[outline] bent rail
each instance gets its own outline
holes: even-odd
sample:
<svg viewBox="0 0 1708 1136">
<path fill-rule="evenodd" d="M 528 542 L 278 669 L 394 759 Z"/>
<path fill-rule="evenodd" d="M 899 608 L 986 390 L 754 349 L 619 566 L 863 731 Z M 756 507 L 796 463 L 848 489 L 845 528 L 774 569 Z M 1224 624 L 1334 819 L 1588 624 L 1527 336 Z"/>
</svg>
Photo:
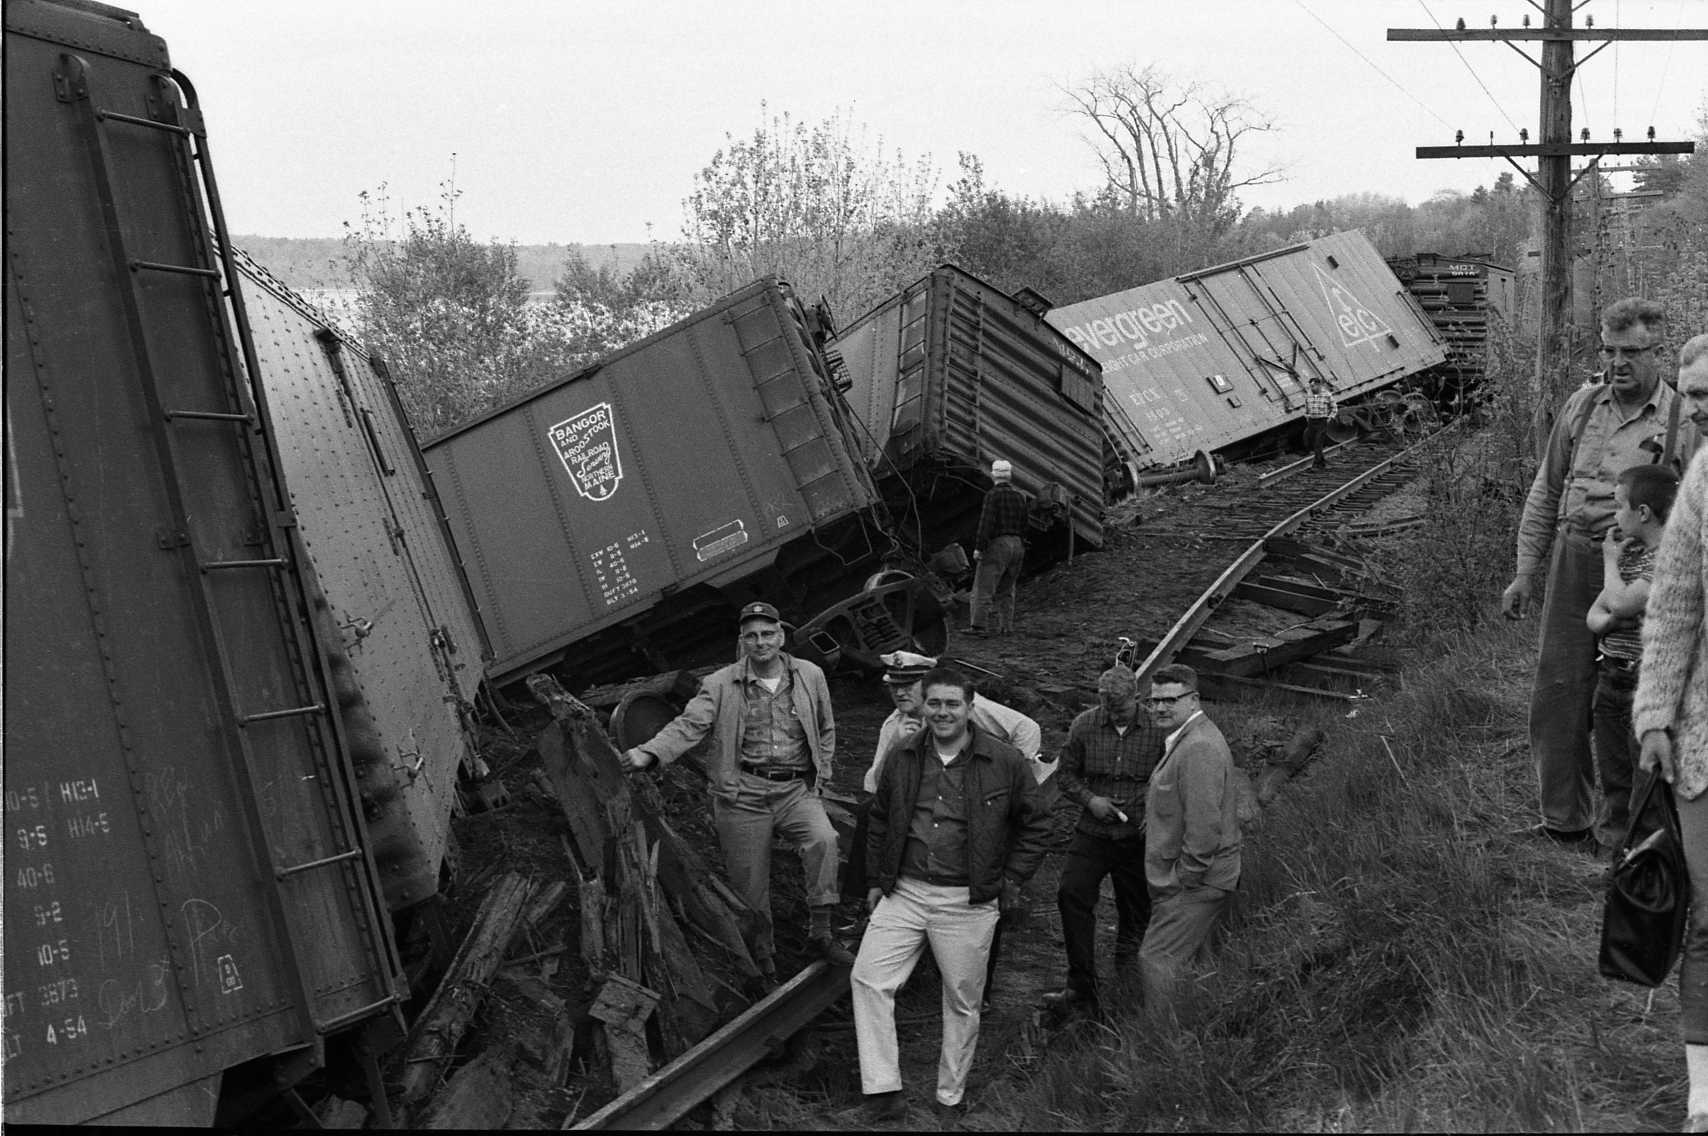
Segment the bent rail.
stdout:
<svg viewBox="0 0 1708 1136">
<path fill-rule="evenodd" d="M 577 1130 L 612 1129 L 635 1130 L 661 1130 L 740 1076 L 845 994 L 849 988 L 849 970 L 818 959 L 759 1002 L 618 1098 L 572 1127 Z"/>
</svg>

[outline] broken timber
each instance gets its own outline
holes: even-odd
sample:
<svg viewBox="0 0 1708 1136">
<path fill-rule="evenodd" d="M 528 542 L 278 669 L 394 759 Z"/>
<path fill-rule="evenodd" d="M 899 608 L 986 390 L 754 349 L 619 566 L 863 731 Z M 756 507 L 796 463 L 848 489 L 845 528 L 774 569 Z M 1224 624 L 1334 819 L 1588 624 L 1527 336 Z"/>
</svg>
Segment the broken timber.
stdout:
<svg viewBox="0 0 1708 1136">
<path fill-rule="evenodd" d="M 442 1070 L 455 1054 L 457 1045 L 484 997 L 487 986 L 501 964 L 520 925 L 520 916 L 531 889 L 530 880 L 511 872 L 500 878 L 481 902 L 473 924 L 441 982 L 412 1029 L 406 1049 L 401 1098 L 407 1106 L 421 1102 L 433 1090 Z"/>
<path fill-rule="evenodd" d="M 753 916 L 670 826 L 655 777 L 624 775 L 617 753 L 590 707 L 564 692 L 551 676 L 537 675 L 527 681 L 532 692 L 551 710 L 555 722 L 537 737 L 538 751 L 572 832 L 567 846 L 578 873 L 582 955 L 599 990 L 590 1015 L 602 1024 L 594 1045 L 610 1059 L 612 1079 L 621 1093 L 649 1074 L 652 1064 L 648 1040 L 654 1030 L 667 1061 L 713 1030 L 726 1011 L 746 1001 L 725 979 L 759 975 L 747 941 Z"/>
</svg>

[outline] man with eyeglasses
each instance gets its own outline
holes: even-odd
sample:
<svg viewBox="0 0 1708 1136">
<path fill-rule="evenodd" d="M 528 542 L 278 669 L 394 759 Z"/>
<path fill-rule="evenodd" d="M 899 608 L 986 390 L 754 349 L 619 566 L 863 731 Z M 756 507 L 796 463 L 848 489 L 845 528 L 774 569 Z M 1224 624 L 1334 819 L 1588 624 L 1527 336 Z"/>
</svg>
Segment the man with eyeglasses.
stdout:
<svg viewBox="0 0 1708 1136">
<path fill-rule="evenodd" d="M 1147 1004 L 1153 1007 L 1165 1006 L 1184 969 L 1208 956 L 1216 929 L 1225 916 L 1240 877 L 1242 837 L 1238 815 L 1238 776 L 1224 734 L 1202 711 L 1195 670 L 1176 663 L 1153 674 L 1148 705 L 1154 724 L 1167 731 L 1162 758 L 1150 776 L 1146 797 L 1145 871 L 1152 903 L 1151 919 L 1139 954 Z"/>
<path fill-rule="evenodd" d="M 758 601 L 741 608 L 737 625 L 743 658 L 706 676 L 685 710 L 651 739 L 621 753 L 620 762 L 625 772 L 675 761 L 710 735 L 713 743 L 706 763 L 715 825 L 731 887 L 759 919 L 760 929 L 753 944 L 755 959 L 768 981 L 776 980 L 770 909 L 770 851 L 775 835 L 797 845 L 806 871 L 811 943 L 834 965 L 853 966 L 853 955 L 831 933 L 831 916 L 840 898 L 838 840 L 820 795 L 829 784 L 835 748 L 835 724 L 827 683 L 821 667 L 784 652 L 785 633 L 777 607 Z"/>
<path fill-rule="evenodd" d="M 1525 833 L 1591 851 L 1597 842 L 1616 843 L 1622 834 L 1595 831 L 1607 819 L 1593 808 L 1594 769 L 1590 738 L 1591 705 L 1597 674 L 1595 639 L 1584 619 L 1603 583 L 1602 540 L 1613 525 L 1615 481 L 1629 466 L 1659 462 L 1682 469 L 1697 445 L 1696 431 L 1680 428 L 1681 398 L 1661 378 L 1665 316 L 1660 304 L 1631 297 L 1607 306 L 1601 317 L 1602 382 L 1574 391 L 1560 411 L 1525 503 L 1517 537 L 1517 573 L 1502 595 L 1502 609 L 1509 618 L 1523 617 L 1531 606 L 1536 575 L 1547 565 L 1537 661 L 1530 708 L 1530 746 L 1539 784 L 1541 821 Z"/>
<path fill-rule="evenodd" d="M 1686 342 L 1679 352 L 1679 370 L 1676 390 L 1684 402 L 1684 413 L 1693 423 L 1701 436 L 1708 436 L 1708 334 L 1699 334 Z"/>
</svg>

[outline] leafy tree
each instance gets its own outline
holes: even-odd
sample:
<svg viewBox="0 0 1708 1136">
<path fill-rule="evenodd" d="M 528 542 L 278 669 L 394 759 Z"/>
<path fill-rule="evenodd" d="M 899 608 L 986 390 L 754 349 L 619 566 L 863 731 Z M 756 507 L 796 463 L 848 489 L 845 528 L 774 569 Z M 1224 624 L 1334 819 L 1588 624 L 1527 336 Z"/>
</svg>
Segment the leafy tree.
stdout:
<svg viewBox="0 0 1708 1136">
<path fill-rule="evenodd" d="M 385 186 L 363 195 L 360 225 L 345 224 L 345 266 L 358 290 L 355 319 L 368 348 L 388 363 L 415 431 L 425 438 L 439 434 L 582 363 L 579 324 L 529 301 L 529 282 L 518 274 L 516 245 L 498 242 L 478 243 L 454 217 L 454 205 L 461 193 L 449 182 L 442 184 L 439 206 L 404 209 L 400 233 Z"/>
<path fill-rule="evenodd" d="M 696 307 L 768 273 L 780 274 L 804 296 L 825 295 L 840 318 L 859 314 L 931 267 L 927 228 L 937 176 L 928 158 L 909 164 L 899 152 L 887 157 L 880 143 L 868 146 L 864 133 L 840 113 L 811 126 L 784 115 L 773 115 L 744 140 L 726 134 L 727 143 L 695 177 L 693 191 L 684 202 L 684 244 L 675 252 L 683 300 Z"/>
</svg>

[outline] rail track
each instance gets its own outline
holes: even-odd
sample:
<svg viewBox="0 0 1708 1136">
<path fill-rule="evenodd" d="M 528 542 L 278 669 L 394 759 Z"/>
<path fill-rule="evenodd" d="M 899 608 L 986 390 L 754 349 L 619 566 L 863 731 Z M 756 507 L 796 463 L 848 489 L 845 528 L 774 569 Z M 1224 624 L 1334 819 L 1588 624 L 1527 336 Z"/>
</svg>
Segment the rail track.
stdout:
<svg viewBox="0 0 1708 1136">
<path fill-rule="evenodd" d="M 1282 611 L 1316 610 L 1301 626 L 1319 624 L 1291 650 L 1258 651 L 1260 673 L 1336 648 L 1349 638 L 1345 625 L 1357 623 L 1357 594 L 1325 579 L 1354 559 L 1308 544 L 1311 534 L 1343 529 L 1349 520 L 1418 476 L 1423 442 L 1343 443 L 1328 469 L 1310 469 L 1308 458 L 1262 475 L 1255 491 L 1219 498 L 1212 490 L 1199 502 L 1214 537 L 1236 542 L 1224 569 L 1141 659 L 1135 649 L 1131 661 L 1142 678 L 1176 658 L 1202 665 L 1233 636 L 1214 632 L 1215 617 L 1233 601 L 1279 605 Z M 848 972 L 818 961 L 629 1091 L 573 1125 L 577 1129 L 661 1129 L 675 1122 L 781 1048 L 792 1034 L 814 1023 L 847 992 Z M 1323 673 L 1356 680 L 1366 675 L 1357 665 L 1338 661 L 1317 665 Z M 1337 696 L 1334 690 L 1288 683 L 1263 682 L 1298 694 Z M 1261 680 L 1211 667 L 1210 675 L 1237 685 Z"/>
</svg>

